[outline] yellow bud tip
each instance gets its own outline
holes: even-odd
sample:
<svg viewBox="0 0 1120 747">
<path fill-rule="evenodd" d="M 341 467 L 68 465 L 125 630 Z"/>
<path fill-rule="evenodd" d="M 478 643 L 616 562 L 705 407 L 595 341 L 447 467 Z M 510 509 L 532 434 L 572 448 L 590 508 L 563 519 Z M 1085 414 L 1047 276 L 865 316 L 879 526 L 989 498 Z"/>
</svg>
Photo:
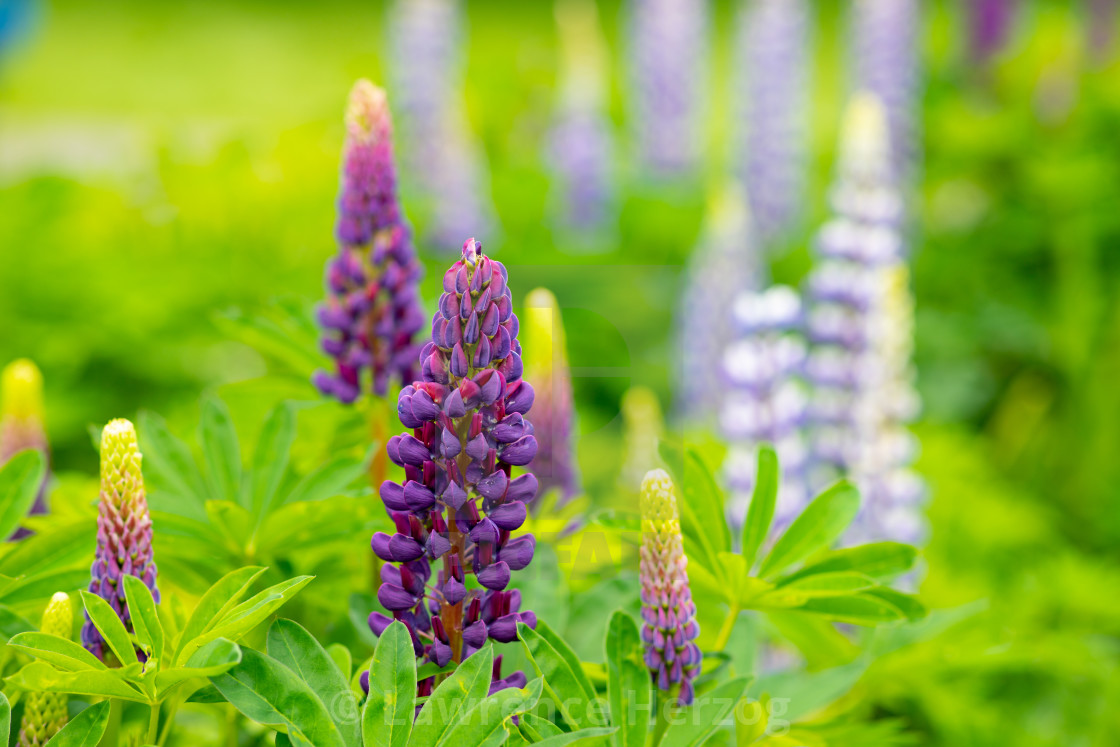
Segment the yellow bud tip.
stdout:
<svg viewBox="0 0 1120 747">
<path fill-rule="evenodd" d="M 37 366 L 29 359 L 18 359 L 6 366 L 0 376 L 0 389 L 2 389 L 2 412 L 4 416 L 22 419 L 36 418 L 41 420 L 43 415 L 42 392 L 42 376 Z"/>
<path fill-rule="evenodd" d="M 842 133 L 842 147 L 845 157 L 863 162 L 889 158 L 889 136 L 886 110 L 877 97 L 867 92 L 859 92 L 852 97 L 844 116 Z"/>
<path fill-rule="evenodd" d="M 56 592 L 52 597 L 44 613 L 41 628 L 42 632 L 70 639 L 71 633 L 73 612 L 70 597 L 64 592 Z"/>
<path fill-rule="evenodd" d="M 527 378 L 531 379 L 544 377 L 558 365 L 567 366 L 566 342 L 561 315 L 557 300 L 551 292 L 544 288 L 536 288 L 527 295 L 522 319 L 523 361 L 530 374 Z"/>
<path fill-rule="evenodd" d="M 641 484 L 640 507 L 643 523 L 649 531 L 661 532 L 667 529 L 677 531 L 677 508 L 672 479 L 663 469 L 654 469 L 647 472 Z"/>
<path fill-rule="evenodd" d="M 364 142 L 388 135 L 390 123 L 386 92 L 366 79 L 359 79 L 351 89 L 345 119 L 348 132 L 352 138 Z"/>
<path fill-rule="evenodd" d="M 656 395 L 651 389 L 641 386 L 634 386 L 627 390 L 623 397 L 622 404 L 622 411 L 627 420 L 635 424 L 656 424 L 660 432 L 661 410 L 659 401 Z"/>
</svg>

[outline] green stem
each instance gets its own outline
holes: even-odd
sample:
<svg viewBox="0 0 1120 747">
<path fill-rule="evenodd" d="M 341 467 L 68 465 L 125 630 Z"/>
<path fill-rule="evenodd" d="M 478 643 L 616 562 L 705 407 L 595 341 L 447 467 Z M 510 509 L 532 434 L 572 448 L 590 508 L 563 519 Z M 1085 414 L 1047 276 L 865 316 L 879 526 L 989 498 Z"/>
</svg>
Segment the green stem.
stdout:
<svg viewBox="0 0 1120 747">
<path fill-rule="evenodd" d="M 741 610 L 737 602 L 732 604 L 728 614 L 723 623 L 713 648 L 718 652 L 723 651 L 727 644 L 731 635 Z"/>
<path fill-rule="evenodd" d="M 156 743 L 161 747 L 165 744 L 170 734 L 172 725 L 179 706 L 183 702 L 182 699 L 177 697 L 172 700 L 169 706 L 167 717 L 165 718 L 163 728 Z"/>
<path fill-rule="evenodd" d="M 148 731 L 147 733 L 146 744 L 155 744 L 158 737 L 158 732 L 160 709 L 160 703 L 156 702 L 151 705 Z"/>
</svg>

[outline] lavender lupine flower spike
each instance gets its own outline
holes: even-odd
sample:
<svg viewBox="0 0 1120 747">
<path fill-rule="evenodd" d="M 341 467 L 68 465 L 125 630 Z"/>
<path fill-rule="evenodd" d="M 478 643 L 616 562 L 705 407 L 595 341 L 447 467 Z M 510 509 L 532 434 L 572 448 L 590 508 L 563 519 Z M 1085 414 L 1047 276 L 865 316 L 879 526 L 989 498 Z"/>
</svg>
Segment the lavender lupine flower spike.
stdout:
<svg viewBox="0 0 1120 747">
<path fill-rule="evenodd" d="M 789 286 L 774 286 L 763 292 L 741 294 L 733 308 L 733 317 L 741 337 L 729 346 L 724 356 L 724 371 L 730 385 L 720 416 L 722 429 L 730 445 L 724 468 L 730 490 L 729 513 L 733 524 L 742 527 L 754 485 L 758 446 L 765 442 L 774 445 L 783 472 L 774 521 L 775 530 L 780 530 L 789 524 L 807 503 L 808 495 L 805 475 L 809 454 L 804 431 L 808 401 L 806 389 L 801 378 L 806 358 L 801 298 Z"/>
<path fill-rule="evenodd" d="M 527 377 L 535 381 L 534 434 L 538 443 L 538 452 L 528 469 L 538 478 L 541 494 L 551 489 L 558 489 L 560 494 L 557 506 L 561 506 L 580 492 L 580 478 L 574 451 L 574 412 L 572 386 L 563 324 L 558 303 L 552 293 L 542 287 L 529 293 L 526 298 L 524 316 L 524 338 L 526 342 L 525 369 Z"/>
<path fill-rule="evenodd" d="M 659 175 L 674 174 L 696 168 L 700 152 L 703 95 L 706 70 L 708 15 L 706 0 L 632 0 L 630 12 L 631 62 L 636 100 L 634 115 L 640 160 L 645 168 Z"/>
<path fill-rule="evenodd" d="M 1018 5 L 1018 0 L 974 0 L 968 4 L 970 55 L 974 63 L 984 64 L 1001 51 L 1008 40 Z"/>
<path fill-rule="evenodd" d="M 919 539 L 916 503 L 923 493 L 922 485 L 906 468 L 915 450 L 903 424 L 916 412 L 917 400 L 909 383 L 909 309 L 903 278 L 902 199 L 891 178 L 885 113 L 874 97 L 862 93 L 851 103 L 845 124 L 838 181 L 831 198 L 836 216 L 821 229 L 817 239 L 818 258 L 809 280 L 812 305 L 808 325 L 812 349 L 806 370 L 814 386 L 811 411 L 816 488 L 837 476 L 850 475 L 864 492 L 864 508 L 856 526 L 873 527 L 885 516 L 891 516 L 889 538 L 912 542 Z M 884 523 L 878 529 L 862 532 L 868 538 L 883 538 Z M 899 518 L 910 511 L 912 522 Z"/>
<path fill-rule="evenodd" d="M 686 420 L 703 425 L 712 425 L 723 402 L 723 378 L 718 366 L 711 363 L 721 359 L 725 349 L 734 337 L 732 320 L 728 312 L 738 294 L 761 286 L 762 273 L 759 254 L 744 193 L 736 185 L 728 185 L 710 206 L 702 240 L 690 259 L 681 304 L 678 353 L 680 364 L 677 410 Z M 648 466 L 647 461 L 638 475 L 638 480 Z"/>
<path fill-rule="evenodd" d="M 740 177 L 744 184 L 760 238 L 767 243 L 788 231 L 796 220 L 802 203 L 808 144 L 809 77 L 811 50 L 809 42 L 809 11 L 806 0 L 755 0 L 742 4 L 738 74 L 741 80 L 740 104 L 743 110 L 739 121 L 745 124 L 741 140 Z"/>
<path fill-rule="evenodd" d="M 914 176 L 920 156 L 921 44 L 921 3 L 917 0 L 856 0 L 853 6 L 853 36 L 854 90 L 870 92 L 886 107 L 892 153 L 893 174 L 902 187 Z"/>
<path fill-rule="evenodd" d="M 0 464 L 4 463 L 17 452 L 27 449 L 36 449 L 49 458 L 49 448 L 44 423 L 42 385 L 42 375 L 34 363 L 26 359 L 19 359 L 6 366 L 0 376 L 0 448 Z M 44 475 L 44 480 L 30 512 L 33 515 L 47 513 L 46 488 L 50 475 Z M 21 528 L 14 535 L 13 540 L 25 536 L 30 532 Z"/>
<path fill-rule="evenodd" d="M 18 741 L 19 747 L 44 747 L 68 722 L 68 696 L 62 693 L 32 691 L 26 695 L 23 715 L 21 720 Z M 52 597 L 44 613 L 40 630 L 44 633 L 70 640 L 72 631 L 72 607 L 69 596 L 63 592 L 57 592 Z"/>
<path fill-rule="evenodd" d="M 596 4 L 590 0 L 565 0 L 555 5 L 561 43 L 562 59 L 560 91 L 556 121 L 551 133 L 551 163 L 561 185 L 560 214 L 562 224 L 582 234 L 604 229 L 609 218 L 613 192 L 611 169 L 612 146 L 610 124 L 606 111 L 608 49 L 599 27 Z"/>
<path fill-rule="evenodd" d="M 313 379 L 319 390 L 346 403 L 353 402 L 365 387 L 380 397 L 387 393 L 390 377 L 407 383 L 414 377 L 417 348 L 413 336 L 424 325 L 417 287 L 422 270 L 414 255 L 409 228 L 404 222 L 397 199 L 390 116 L 384 92 L 366 80 L 359 80 L 352 90 L 346 117 L 347 139 L 344 151 L 337 235 L 340 251 L 327 265 L 328 299 L 319 310 L 319 320 L 324 329 L 322 348 L 335 359 L 336 373 L 318 371 Z"/>
<path fill-rule="evenodd" d="M 390 459 L 406 471 L 403 483 L 387 481 L 380 486 L 380 495 L 398 530 L 392 536 L 379 532 L 372 537 L 373 550 L 383 561 L 378 600 L 410 629 L 416 654 L 441 666 L 461 661 L 482 647 L 488 638 L 501 642 L 514 641 L 518 621 L 535 627 L 536 618 L 533 612 L 520 610 L 520 592 L 507 589 L 512 573 L 529 565 L 536 545 L 533 535 L 512 536 L 527 518 L 526 504 L 535 497 L 539 481 L 530 472 L 513 478 L 513 468 L 528 465 L 538 452 L 532 426 L 525 416 L 534 402 L 534 390 L 522 377 L 521 349 L 505 266 L 483 255 L 481 245 L 472 238 L 464 244 L 462 257 L 444 274 L 444 292 L 432 321 L 432 338 L 421 351 L 422 379 L 401 389 L 397 414 L 412 433 L 392 437 L 386 446 Z M 375 611 L 368 620 L 372 630 L 379 635 L 393 620 Z M 517 672 L 501 682 L 523 686 L 525 677 Z M 420 694 L 430 694 L 432 678 L 420 682 Z M 468 589 L 466 576 L 472 573 L 478 582 Z"/>
<path fill-rule="evenodd" d="M 88 591 L 105 599 L 116 612 L 128 630 L 132 629 L 121 576 L 134 575 L 148 586 L 157 604 L 160 598 L 157 582 L 157 570 L 152 551 L 152 527 L 141 470 L 141 457 L 134 427 L 128 420 L 115 419 L 104 427 L 101 439 L 101 486 L 99 503 L 97 544 Z M 84 647 L 99 658 L 106 654 L 102 637 L 87 616 L 81 634 Z"/>
<path fill-rule="evenodd" d="M 671 478 L 664 470 L 656 469 L 647 473 L 641 485 L 642 543 L 640 553 L 640 573 L 643 626 L 641 634 L 645 649 L 645 661 L 658 688 L 675 696 L 681 705 L 691 704 L 694 694 L 692 681 L 700 671 L 701 653 L 695 641 L 700 631 L 696 618 L 696 604 L 692 601 L 674 488 Z"/>
</svg>

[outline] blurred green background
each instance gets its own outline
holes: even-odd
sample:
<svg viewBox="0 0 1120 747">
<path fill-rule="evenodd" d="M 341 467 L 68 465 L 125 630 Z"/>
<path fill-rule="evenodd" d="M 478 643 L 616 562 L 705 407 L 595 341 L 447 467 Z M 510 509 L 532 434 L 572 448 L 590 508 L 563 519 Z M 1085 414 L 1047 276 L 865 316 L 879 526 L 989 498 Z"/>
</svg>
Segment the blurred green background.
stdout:
<svg viewBox="0 0 1120 747">
<path fill-rule="evenodd" d="M 931 536 L 921 594 L 935 608 L 987 599 L 985 611 L 916 652 L 882 660 L 856 690 L 873 714 L 899 716 L 924 739 L 939 744 L 1115 744 L 1120 692 L 1120 251 L 1120 62 L 1089 59 L 1079 3 L 1023 1 L 1009 46 L 984 70 L 967 63 L 959 3 L 926 3 L 922 166 L 914 272 L 919 383 L 925 404 L 919 469 L 931 485 Z M 165 414 L 184 433 L 196 420 L 198 392 L 217 387 L 236 408 L 262 379 L 285 396 L 312 398 L 306 382 L 230 335 L 223 312 L 259 313 L 280 296 L 309 304 L 322 293 L 322 264 L 336 251 L 332 237 L 344 101 L 354 78 L 384 79 L 387 43 L 382 2 L 282 3 L 51 2 L 39 6 L 28 33 L 0 57 L 0 362 L 27 355 L 43 368 L 55 469 L 63 472 L 96 470 L 87 427 L 146 408 Z M 600 2 L 600 16 L 612 46 L 611 114 L 618 133 L 623 192 L 617 241 L 607 254 L 570 253 L 548 222 L 549 180 L 544 158 L 557 74 L 557 42 L 550 2 L 470 2 L 466 112 L 488 158 L 500 232 L 478 238 L 512 270 L 519 294 L 538 284 L 551 286 L 564 308 L 582 432 L 580 452 L 593 489 L 614 479 L 620 393 L 633 382 L 652 386 L 670 407 L 674 346 L 669 334 L 683 265 L 698 236 L 708 196 L 727 172 L 732 110 L 728 90 L 733 2 L 715 3 L 708 152 L 703 178 L 668 190 L 640 183 L 626 165 L 626 111 L 622 3 Z M 775 280 L 799 282 L 809 267 L 808 237 L 824 215 L 839 117 L 848 89 L 845 2 L 815 3 L 812 151 L 808 221 L 771 267 Z M 427 303 L 459 247 L 422 245 Z M 408 172 L 401 171 L 405 205 L 424 237 L 423 210 L 412 211 Z"/>
</svg>

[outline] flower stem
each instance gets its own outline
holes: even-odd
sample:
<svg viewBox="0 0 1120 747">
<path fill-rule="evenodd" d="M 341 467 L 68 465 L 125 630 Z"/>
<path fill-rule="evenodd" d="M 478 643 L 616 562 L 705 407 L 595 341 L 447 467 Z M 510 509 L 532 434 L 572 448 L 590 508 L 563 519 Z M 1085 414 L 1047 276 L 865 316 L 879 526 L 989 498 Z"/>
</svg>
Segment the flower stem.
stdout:
<svg viewBox="0 0 1120 747">
<path fill-rule="evenodd" d="M 146 739 L 146 744 L 155 744 L 158 737 L 158 732 L 160 709 L 160 703 L 153 703 L 151 706 L 148 731 Z"/>
<path fill-rule="evenodd" d="M 726 647 L 735 625 L 741 610 L 738 603 L 734 602 L 731 606 L 727 616 L 723 623 L 714 646 L 715 651 L 721 651 Z"/>
</svg>

